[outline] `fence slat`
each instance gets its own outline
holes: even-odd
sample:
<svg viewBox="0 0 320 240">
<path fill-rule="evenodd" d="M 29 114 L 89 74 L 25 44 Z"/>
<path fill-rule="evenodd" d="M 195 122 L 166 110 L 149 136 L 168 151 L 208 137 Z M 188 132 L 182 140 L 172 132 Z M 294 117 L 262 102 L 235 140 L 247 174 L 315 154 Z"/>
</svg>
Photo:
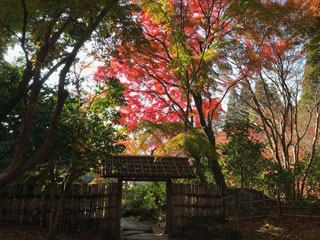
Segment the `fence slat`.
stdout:
<svg viewBox="0 0 320 240">
<path fill-rule="evenodd" d="M 88 186 L 73 186 L 67 195 L 63 207 L 63 213 L 60 220 L 59 228 L 63 230 L 70 230 L 80 232 L 89 231 L 114 231 L 115 223 L 115 215 L 117 203 L 117 183 L 111 183 L 109 184 L 104 184 Z M 58 199 L 63 189 L 63 186 L 56 186 L 50 190 L 42 191 L 42 186 L 13 186 L 2 189 L 0 196 L 0 222 L 18 223 L 23 224 L 27 223 L 35 226 L 48 227 L 50 219 L 53 217 Z"/>
<path fill-rule="evenodd" d="M 210 186 L 208 190 L 202 186 L 199 186 L 187 184 L 172 184 L 174 216 L 173 231 L 178 232 L 182 229 L 199 227 L 202 226 L 208 226 L 217 219 L 220 218 L 223 213 L 222 208 L 222 197 L 221 192 L 218 192 L 216 186 Z"/>
</svg>

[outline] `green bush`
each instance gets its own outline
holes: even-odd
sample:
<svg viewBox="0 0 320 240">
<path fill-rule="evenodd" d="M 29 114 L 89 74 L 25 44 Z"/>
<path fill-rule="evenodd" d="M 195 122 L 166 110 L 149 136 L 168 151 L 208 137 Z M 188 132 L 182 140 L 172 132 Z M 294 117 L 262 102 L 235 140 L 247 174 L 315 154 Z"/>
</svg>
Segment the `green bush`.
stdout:
<svg viewBox="0 0 320 240">
<path fill-rule="evenodd" d="M 166 188 L 165 183 L 159 182 L 155 182 L 133 183 L 129 182 L 124 184 L 123 198 L 122 203 L 123 209 L 122 213 L 122 217 L 131 217 L 129 216 L 137 217 L 141 220 L 148 220 L 163 221 L 165 214 Z"/>
</svg>

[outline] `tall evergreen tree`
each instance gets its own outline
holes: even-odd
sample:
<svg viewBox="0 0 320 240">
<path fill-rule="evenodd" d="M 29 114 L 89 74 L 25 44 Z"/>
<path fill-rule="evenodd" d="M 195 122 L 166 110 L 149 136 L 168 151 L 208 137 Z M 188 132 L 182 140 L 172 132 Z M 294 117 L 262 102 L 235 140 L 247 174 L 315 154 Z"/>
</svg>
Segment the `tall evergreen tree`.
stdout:
<svg viewBox="0 0 320 240">
<path fill-rule="evenodd" d="M 310 64 L 306 64 L 305 69 L 305 74 L 304 79 L 302 85 L 302 92 L 300 104 L 301 104 L 302 110 L 304 107 L 302 106 L 308 105 L 314 102 L 316 96 L 319 95 L 318 88 L 320 83 L 319 74 L 314 70 L 320 66 L 313 65 L 315 66 L 313 66 Z"/>
<path fill-rule="evenodd" d="M 250 100 L 250 92 L 247 86 L 247 82 L 242 82 L 241 84 L 241 88 L 240 95 L 237 91 L 235 87 L 231 90 L 227 106 L 228 107 L 226 117 L 226 121 L 243 120 L 248 119 L 249 117 L 249 110 L 247 104 Z"/>
<path fill-rule="evenodd" d="M 267 105 L 267 100 L 265 90 L 264 88 L 266 87 L 266 90 L 269 87 L 267 83 L 264 83 L 262 78 L 258 78 L 255 84 L 255 94 L 259 103 L 262 107 L 266 107 Z"/>
<path fill-rule="evenodd" d="M 246 103 L 250 101 L 251 97 L 250 96 L 250 91 L 249 91 L 247 82 L 243 82 L 242 85 L 239 100 L 239 113 L 241 117 L 241 120 L 247 120 L 249 117 L 249 109 Z"/>
<path fill-rule="evenodd" d="M 240 97 L 235 87 L 233 87 L 230 92 L 229 98 L 227 106 L 226 121 L 231 121 L 237 119 L 239 114 L 239 101 Z"/>
<path fill-rule="evenodd" d="M 320 77 L 320 23 L 320 19 L 318 16 L 316 23 L 308 29 L 309 37 L 309 41 L 306 47 L 307 51 L 307 62 L 305 66 L 304 76 L 304 80 L 302 86 L 302 94 L 300 102 L 302 108 L 304 108 L 303 105 L 312 103 L 315 99 L 316 95 L 320 95 L 319 91 Z"/>
</svg>

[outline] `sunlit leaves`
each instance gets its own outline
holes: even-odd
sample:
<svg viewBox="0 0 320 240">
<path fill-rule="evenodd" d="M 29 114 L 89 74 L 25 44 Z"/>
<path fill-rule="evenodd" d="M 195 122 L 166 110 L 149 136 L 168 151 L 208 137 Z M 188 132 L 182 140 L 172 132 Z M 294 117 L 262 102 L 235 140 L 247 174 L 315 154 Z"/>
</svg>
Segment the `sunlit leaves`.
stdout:
<svg viewBox="0 0 320 240">
<path fill-rule="evenodd" d="M 186 132 L 179 134 L 162 145 L 157 152 L 157 155 L 161 156 L 162 155 L 169 155 L 174 153 L 176 154 L 180 152 L 184 152 L 186 154 L 190 156 L 199 156 L 200 158 L 205 157 L 210 158 L 214 158 L 217 156 L 217 152 L 211 146 L 205 135 L 199 130 L 196 129 L 189 132 Z"/>
<path fill-rule="evenodd" d="M 138 2 L 141 8 L 139 19 L 144 36 L 144 39 L 140 37 L 129 43 L 124 42 L 108 66 L 101 67 L 96 74 L 96 79 L 102 81 L 104 76 L 118 76 L 128 86 L 125 94 L 130 104 L 121 111 L 126 114 L 126 121 L 131 129 L 141 119 L 145 118 L 154 121 L 177 121 L 182 120 L 200 124 L 198 114 L 205 115 L 211 121 L 217 118 L 220 108 L 216 106 L 219 102 L 216 92 L 218 86 L 225 88 L 229 84 L 219 85 L 231 77 L 224 76 L 233 74 L 232 65 L 227 61 L 229 51 L 224 49 L 232 42 L 224 39 L 232 28 L 230 18 L 223 16 L 230 3 L 226 1 L 173 1 L 165 0 L 157 2 L 147 0 Z M 203 103 L 202 110 L 196 108 L 193 99 L 193 94 L 201 96 Z"/>
</svg>

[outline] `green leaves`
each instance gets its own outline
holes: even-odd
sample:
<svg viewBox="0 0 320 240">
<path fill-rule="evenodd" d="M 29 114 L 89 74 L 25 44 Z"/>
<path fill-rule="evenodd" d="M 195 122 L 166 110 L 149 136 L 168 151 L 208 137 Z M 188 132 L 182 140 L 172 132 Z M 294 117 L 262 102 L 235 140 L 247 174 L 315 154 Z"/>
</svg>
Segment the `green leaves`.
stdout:
<svg viewBox="0 0 320 240">
<path fill-rule="evenodd" d="M 255 132 L 256 128 L 247 120 L 239 120 L 237 121 L 230 121 L 225 124 L 224 129 L 227 135 L 228 143 L 220 145 L 221 150 L 223 155 L 222 156 L 225 163 L 225 167 L 227 171 L 228 179 L 231 183 L 232 182 L 238 186 L 236 187 L 244 187 L 261 186 L 263 178 L 264 178 L 263 171 L 265 171 L 268 164 L 267 159 L 264 158 L 262 154 L 265 144 L 254 139 Z"/>
<path fill-rule="evenodd" d="M 123 88 L 118 79 L 112 79 L 103 86 L 97 86 L 94 96 L 86 95 L 72 95 L 67 99 L 64 110 L 61 116 L 60 129 L 59 134 L 50 153 L 51 157 L 56 159 L 56 176 L 62 176 L 63 181 L 67 178 L 73 177 L 77 178 L 92 170 L 98 171 L 101 166 L 107 162 L 109 154 L 114 154 L 123 151 L 125 147 L 120 143 L 125 137 L 121 131 L 116 125 L 119 118 L 119 113 L 117 109 L 122 106 L 123 100 L 122 92 Z M 59 178 L 55 178 L 56 182 Z"/>
<path fill-rule="evenodd" d="M 159 217 L 161 221 L 161 218 L 165 214 L 163 210 L 163 206 L 165 205 L 166 197 L 166 186 L 164 182 L 149 182 L 145 184 L 138 183 L 134 182 L 134 183 L 129 182 L 124 184 L 123 198 L 122 203 L 124 209 L 122 213 L 124 217 L 137 216 L 141 219 L 146 218 L 143 220 L 149 220 L 152 218 Z"/>
<path fill-rule="evenodd" d="M 2 111 L 5 111 L 6 105 L 5 103 L 8 98 L 13 94 L 15 89 L 17 88 L 22 77 L 22 72 L 21 68 L 13 65 L 5 61 L 0 61 L 0 97 L 1 95 L 0 104 L 1 108 L 0 109 L 0 116 L 2 113 Z"/>
<path fill-rule="evenodd" d="M 257 18 L 262 19 L 265 21 L 272 21 L 272 20 L 275 16 L 273 12 L 269 10 L 266 6 L 258 1 L 254 0 L 239 0 L 241 1 L 236 1 L 232 4 L 228 10 L 228 15 L 230 16 L 243 18 L 243 20 L 248 18 L 249 17 L 253 17 Z"/>
<path fill-rule="evenodd" d="M 182 151 L 192 156 L 199 156 L 200 158 L 204 157 L 211 158 L 217 158 L 217 153 L 211 145 L 205 135 L 198 129 L 194 129 L 188 132 L 181 133 L 171 139 L 162 145 L 157 152 L 157 155 L 168 155 L 173 152 L 177 152 Z"/>
</svg>

